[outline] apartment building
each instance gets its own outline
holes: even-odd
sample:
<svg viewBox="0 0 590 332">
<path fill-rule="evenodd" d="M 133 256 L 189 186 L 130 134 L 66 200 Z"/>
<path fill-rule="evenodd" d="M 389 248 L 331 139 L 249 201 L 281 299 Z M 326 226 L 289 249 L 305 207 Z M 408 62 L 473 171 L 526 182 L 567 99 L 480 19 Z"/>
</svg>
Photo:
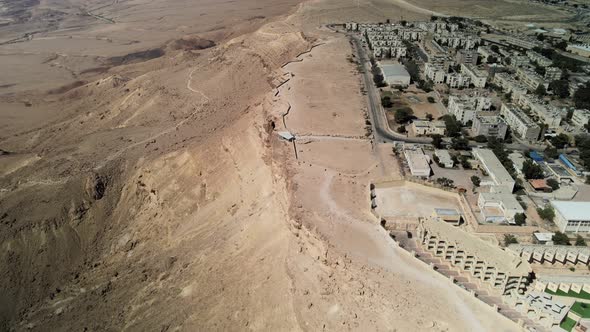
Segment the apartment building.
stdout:
<svg viewBox="0 0 590 332">
<path fill-rule="evenodd" d="M 531 61 L 536 63 L 540 66 L 543 67 L 547 67 L 551 65 L 552 65 L 553 61 L 550 59 L 532 50 L 530 50 L 526 52 L 527 56 Z"/>
<path fill-rule="evenodd" d="M 560 80 L 562 76 L 562 71 L 560 68 L 556 67 L 547 67 L 545 70 L 545 72 L 544 79 L 549 82 L 557 80 Z"/>
<path fill-rule="evenodd" d="M 492 103 L 490 98 L 484 96 L 454 95 L 449 97 L 448 111 L 456 117 L 458 121 L 460 121 L 465 124 L 469 121 L 473 121 L 477 112 L 486 111 L 490 109 Z"/>
<path fill-rule="evenodd" d="M 508 126 L 504 120 L 497 113 L 493 112 L 481 112 L 476 114 L 472 126 L 472 135 L 477 136 L 482 135 L 488 137 L 495 137 L 499 139 L 503 139 L 506 137 Z"/>
<path fill-rule="evenodd" d="M 461 73 L 465 74 L 469 76 L 473 85 L 476 87 L 482 88 L 485 87 L 487 81 L 488 73 L 484 71 L 479 70 L 479 69 L 472 65 L 461 64 Z"/>
<path fill-rule="evenodd" d="M 471 80 L 469 76 L 464 75 L 460 73 L 450 73 L 445 75 L 445 83 L 451 88 L 462 88 L 469 87 Z"/>
<path fill-rule="evenodd" d="M 435 63 L 427 62 L 425 65 L 425 69 L 424 74 L 426 78 L 432 80 L 435 84 L 439 84 L 444 83 L 447 72 L 444 68 L 444 64 L 440 63 Z"/>
<path fill-rule="evenodd" d="M 575 109 L 573 113 L 571 120 L 572 124 L 579 128 L 585 128 L 583 127 L 589 123 L 590 123 L 590 110 L 584 109 Z"/>
<path fill-rule="evenodd" d="M 505 93 L 512 93 L 512 100 L 518 100 L 522 95 L 526 95 L 528 92 L 527 87 L 523 85 L 520 81 L 515 80 L 510 74 L 506 73 L 499 73 L 494 76 L 494 81 L 493 81 L 496 85 L 500 86 Z"/>
<path fill-rule="evenodd" d="M 524 109 L 531 111 L 529 112 L 539 119 L 537 120 L 547 125 L 549 129 L 555 129 L 559 128 L 562 120 L 562 116 L 565 115 L 565 112 L 544 102 L 537 97 L 533 95 L 524 95 L 519 97 L 516 104 Z"/>
<path fill-rule="evenodd" d="M 525 55 L 519 55 L 517 54 L 510 57 L 510 65 L 516 68 L 517 67 L 519 67 L 527 65 L 530 63 L 529 58 Z"/>
<path fill-rule="evenodd" d="M 468 50 L 462 49 L 456 52 L 456 63 L 461 64 L 466 64 L 477 65 L 478 56 L 478 52 L 474 50 Z"/>
<path fill-rule="evenodd" d="M 514 104 L 504 104 L 503 102 L 500 112 L 506 122 L 510 127 L 513 133 L 514 133 L 521 138 L 530 141 L 537 141 L 541 132 L 541 128 L 527 115 L 517 106 Z"/>
<path fill-rule="evenodd" d="M 521 67 L 517 69 L 516 74 L 524 86 L 526 86 L 529 91 L 534 91 L 541 85 L 546 85 L 545 81 L 542 76 L 541 76 L 533 70 L 529 68 Z"/>
</svg>

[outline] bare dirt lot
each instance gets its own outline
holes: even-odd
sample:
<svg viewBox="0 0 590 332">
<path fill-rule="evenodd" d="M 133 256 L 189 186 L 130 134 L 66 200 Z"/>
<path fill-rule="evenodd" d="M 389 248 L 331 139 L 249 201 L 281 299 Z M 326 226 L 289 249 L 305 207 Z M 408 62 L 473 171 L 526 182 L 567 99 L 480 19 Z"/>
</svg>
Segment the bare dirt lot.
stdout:
<svg viewBox="0 0 590 332">
<path fill-rule="evenodd" d="M 427 217 L 432 216 L 435 208 L 444 208 L 461 210 L 460 205 L 456 197 L 452 197 L 452 194 L 436 189 L 422 186 L 411 183 L 405 183 L 389 187 L 375 188 L 377 205 L 376 212 L 383 217 Z"/>
</svg>

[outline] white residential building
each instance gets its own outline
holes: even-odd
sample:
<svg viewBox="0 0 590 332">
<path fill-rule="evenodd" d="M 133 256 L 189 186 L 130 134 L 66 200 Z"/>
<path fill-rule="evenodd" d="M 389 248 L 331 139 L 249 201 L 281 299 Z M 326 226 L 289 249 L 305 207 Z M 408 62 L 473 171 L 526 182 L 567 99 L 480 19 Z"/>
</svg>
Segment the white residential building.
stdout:
<svg viewBox="0 0 590 332">
<path fill-rule="evenodd" d="M 440 149 L 436 149 L 438 150 L 435 150 L 435 156 L 439 159 L 439 163 L 445 168 L 451 168 L 455 165 L 452 158 L 447 150 Z"/>
<path fill-rule="evenodd" d="M 544 79 L 549 82 L 557 80 L 560 80 L 562 76 L 562 71 L 560 68 L 556 67 L 547 67 L 545 70 L 545 72 Z"/>
<path fill-rule="evenodd" d="M 460 121 L 464 124 L 469 121 L 473 121 L 477 112 L 485 111 L 489 110 L 492 104 L 490 98 L 484 96 L 480 96 L 474 95 L 475 96 L 463 95 L 454 95 L 449 97 L 448 108 L 449 113 L 454 115 L 458 121 Z"/>
<path fill-rule="evenodd" d="M 529 91 L 534 92 L 540 85 L 544 85 L 547 89 L 547 85 L 545 81 L 542 76 L 541 76 L 533 70 L 529 69 L 531 68 L 519 67 L 516 72 L 517 76 L 523 84 L 527 87 Z"/>
<path fill-rule="evenodd" d="M 437 63 L 431 63 L 429 62 L 425 64 L 425 69 L 424 74 L 426 78 L 432 80 L 434 84 L 439 84 L 444 83 L 447 72 L 441 64 Z"/>
<path fill-rule="evenodd" d="M 509 193 L 480 193 L 478 200 L 478 206 L 486 222 L 502 222 L 507 221 L 510 223 L 514 223 L 514 216 L 519 213 L 524 213 L 524 210 L 513 194 Z"/>
<path fill-rule="evenodd" d="M 500 139 L 504 139 L 506 137 L 508 126 L 504 120 L 497 113 L 491 112 L 481 112 L 476 114 L 475 118 L 472 125 L 472 132 L 474 136 L 482 135 L 488 137 L 495 137 Z"/>
<path fill-rule="evenodd" d="M 457 89 L 455 88 L 469 87 L 471 80 L 469 76 L 461 74 L 462 73 L 449 73 L 451 74 L 447 74 L 446 73 L 445 82 L 450 88 Z"/>
<path fill-rule="evenodd" d="M 590 110 L 584 109 L 575 109 L 573 113 L 571 120 L 572 124 L 579 128 L 584 128 L 585 125 L 589 123 L 590 119 Z"/>
<path fill-rule="evenodd" d="M 551 65 L 553 62 L 552 60 L 532 50 L 530 50 L 526 52 L 528 57 L 532 62 L 536 62 L 539 66 L 543 67 L 547 67 Z"/>
<path fill-rule="evenodd" d="M 484 185 L 492 185 L 492 191 L 495 193 L 512 193 L 515 184 L 514 180 L 491 149 L 485 149 L 477 148 L 472 150 L 474 155 L 479 161 L 485 171 L 490 177 L 492 181 L 491 183 L 481 183 Z"/>
<path fill-rule="evenodd" d="M 429 121 L 413 120 L 411 127 L 415 135 L 423 136 L 436 134 L 444 136 L 446 131 L 446 126 L 444 121 Z"/>
<path fill-rule="evenodd" d="M 530 141 L 537 141 L 541 132 L 541 128 L 529 117 L 520 109 L 516 105 L 512 104 L 502 104 L 501 110 L 501 114 L 506 122 L 510 127 L 515 134 L 521 138 Z"/>
<path fill-rule="evenodd" d="M 538 120 L 546 124 L 549 129 L 555 129 L 559 128 L 564 112 L 559 109 L 548 104 L 544 102 L 537 97 L 532 95 L 521 95 L 517 101 L 517 104 L 523 108 L 528 110 L 538 118 Z"/>
<path fill-rule="evenodd" d="M 529 58 L 525 55 L 520 55 L 516 54 L 516 55 L 510 57 L 510 65 L 516 68 L 516 67 L 520 67 L 526 65 L 530 63 Z"/>
<path fill-rule="evenodd" d="M 466 75 L 470 76 L 472 84 L 476 87 L 482 88 L 485 87 L 487 81 L 488 73 L 484 71 L 479 70 L 479 69 L 472 65 L 461 64 L 461 72 Z"/>
<path fill-rule="evenodd" d="M 430 159 L 424 153 L 421 147 L 416 145 L 408 144 L 404 144 L 403 150 L 404 156 L 406 160 L 411 173 L 413 176 L 424 177 L 429 177 L 431 173 L 430 163 Z"/>
<path fill-rule="evenodd" d="M 510 74 L 506 73 L 497 73 L 494 77 L 494 83 L 502 88 L 505 93 L 512 93 L 512 100 L 517 100 L 519 97 L 528 93 L 527 87 L 523 85 L 520 81 L 516 81 Z"/>
</svg>

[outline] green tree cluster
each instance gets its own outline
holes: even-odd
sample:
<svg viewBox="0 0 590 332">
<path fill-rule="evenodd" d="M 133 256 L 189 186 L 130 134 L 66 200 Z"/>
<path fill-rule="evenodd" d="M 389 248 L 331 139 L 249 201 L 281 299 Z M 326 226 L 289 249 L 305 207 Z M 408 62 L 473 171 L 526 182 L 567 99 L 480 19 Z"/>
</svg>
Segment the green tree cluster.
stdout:
<svg viewBox="0 0 590 332">
<path fill-rule="evenodd" d="M 442 119 L 445 123 L 446 128 L 447 136 L 452 137 L 457 137 L 461 135 L 461 123 L 457 120 L 455 116 L 451 114 L 447 114 L 442 117 Z"/>
<path fill-rule="evenodd" d="M 394 115 L 396 122 L 400 124 L 405 123 L 409 121 L 414 118 L 413 114 L 414 114 L 412 109 L 408 107 L 403 107 L 396 109 Z"/>
<path fill-rule="evenodd" d="M 526 180 L 533 179 L 543 179 L 544 177 L 544 173 L 540 165 L 530 159 L 528 159 L 524 161 L 522 171 L 524 176 Z"/>
<path fill-rule="evenodd" d="M 510 245 L 511 244 L 517 244 L 518 242 L 515 236 L 511 234 L 504 234 L 504 246 L 506 247 Z"/>
<path fill-rule="evenodd" d="M 540 217 L 545 220 L 553 222 L 551 221 L 553 221 L 555 217 L 555 213 L 552 207 L 548 205 L 544 208 L 537 208 L 537 211 Z"/>
<path fill-rule="evenodd" d="M 569 237 L 565 234 L 559 231 L 558 231 L 553 235 L 552 240 L 555 245 L 570 245 Z"/>
</svg>

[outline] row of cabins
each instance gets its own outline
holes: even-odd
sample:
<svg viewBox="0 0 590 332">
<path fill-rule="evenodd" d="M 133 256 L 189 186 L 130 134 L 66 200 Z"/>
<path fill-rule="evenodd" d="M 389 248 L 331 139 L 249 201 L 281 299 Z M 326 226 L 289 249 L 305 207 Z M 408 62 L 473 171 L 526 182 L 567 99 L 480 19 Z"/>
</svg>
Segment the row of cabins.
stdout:
<svg viewBox="0 0 590 332">
<path fill-rule="evenodd" d="M 418 227 L 417 242 L 425 249 L 463 271 L 470 273 L 472 277 L 479 279 L 493 292 L 503 295 L 514 293 L 523 294 L 530 281 L 531 268 L 529 264 L 514 256 L 462 230 L 444 222 L 432 219 L 421 220 Z"/>
<path fill-rule="evenodd" d="M 584 247 L 557 245 L 529 244 L 512 244 L 507 247 L 508 251 L 513 253 L 530 263 L 566 264 L 573 264 L 588 265 L 590 261 L 590 248 Z"/>
</svg>

